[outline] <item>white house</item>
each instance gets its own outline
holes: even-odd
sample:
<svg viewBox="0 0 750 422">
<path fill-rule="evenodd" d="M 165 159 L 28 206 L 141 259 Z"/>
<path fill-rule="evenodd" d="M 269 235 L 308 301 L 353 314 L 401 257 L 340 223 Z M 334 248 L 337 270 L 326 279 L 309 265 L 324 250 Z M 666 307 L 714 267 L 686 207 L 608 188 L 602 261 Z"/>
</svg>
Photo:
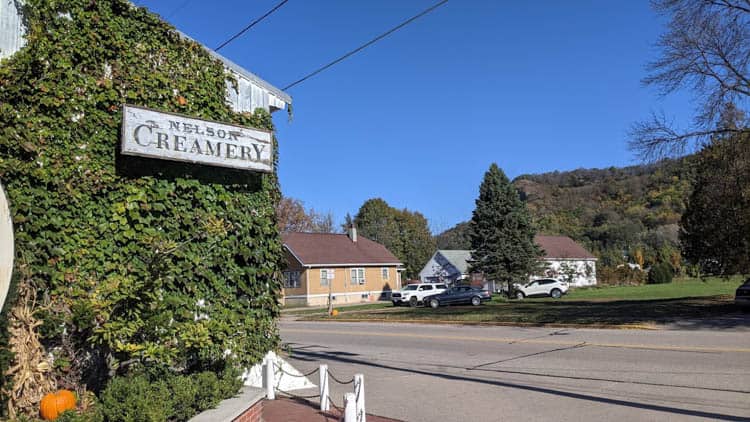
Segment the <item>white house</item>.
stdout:
<svg viewBox="0 0 750 422">
<path fill-rule="evenodd" d="M 449 283 L 458 280 L 469 278 L 468 266 L 468 262 L 471 258 L 471 251 L 467 250 L 438 250 L 433 255 L 418 276 L 422 282 L 429 283 Z"/>
<path fill-rule="evenodd" d="M 580 287 L 596 285 L 596 264 L 597 258 L 580 245 L 570 238 L 565 236 L 547 236 L 537 235 L 534 240 L 545 252 L 543 259 L 547 264 L 546 276 L 564 279 L 570 278 L 571 286 Z"/>
<path fill-rule="evenodd" d="M 544 276 L 569 280 L 572 286 L 579 287 L 596 285 L 596 258 L 580 245 L 568 237 L 564 236 L 548 236 L 536 235 L 535 242 L 545 251 L 542 260 L 548 265 Z M 494 290 L 494 283 L 488 282 L 481 277 L 469 274 L 468 268 L 471 257 L 471 251 L 465 250 L 437 250 L 419 274 L 421 282 L 454 282 L 458 280 L 471 279 L 471 283 L 482 284 L 486 288 Z M 538 274 L 529 278 L 539 278 Z"/>
</svg>

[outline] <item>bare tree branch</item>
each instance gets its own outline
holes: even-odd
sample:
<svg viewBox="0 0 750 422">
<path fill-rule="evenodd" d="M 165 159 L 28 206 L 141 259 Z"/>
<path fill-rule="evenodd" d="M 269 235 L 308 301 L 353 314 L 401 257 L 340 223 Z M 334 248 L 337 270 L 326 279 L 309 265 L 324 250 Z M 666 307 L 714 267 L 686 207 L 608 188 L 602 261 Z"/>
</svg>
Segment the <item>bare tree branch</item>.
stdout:
<svg viewBox="0 0 750 422">
<path fill-rule="evenodd" d="M 735 9 L 742 12 L 749 13 L 750 13 L 750 2 L 745 2 L 748 3 L 748 7 L 745 7 L 738 4 L 736 4 L 726 0 L 722 0 L 720 1 L 710 1 L 709 3 L 712 5 L 726 7 L 731 9 Z"/>
<path fill-rule="evenodd" d="M 661 36 L 657 44 L 661 50 L 661 57 L 648 65 L 649 75 L 642 80 L 645 85 L 658 87 L 663 96 L 684 89 L 695 92 L 696 106 L 692 131 L 678 131 L 664 116 L 652 115 L 650 119 L 634 124 L 631 129 L 629 147 L 647 161 L 683 154 L 703 145 L 712 137 L 724 135 L 731 130 L 719 125 L 726 107 L 746 107 L 750 99 L 750 0 L 653 0 L 653 6 L 657 11 L 670 17 L 668 31 Z"/>
<path fill-rule="evenodd" d="M 330 211 L 324 214 L 316 212 L 313 208 L 306 209 L 303 202 L 297 199 L 288 197 L 283 197 L 276 208 L 277 224 L 281 232 L 302 232 L 325 233 L 331 233 L 335 232 L 335 226 L 333 216 Z"/>
<path fill-rule="evenodd" d="M 662 114 L 653 113 L 650 120 L 635 123 L 631 128 L 631 135 L 630 148 L 640 151 L 643 161 L 654 162 L 666 157 L 679 156 L 689 150 L 703 146 L 710 137 L 723 136 L 748 132 L 740 127 L 722 127 L 714 129 L 683 131 L 675 129 L 673 123 Z"/>
</svg>

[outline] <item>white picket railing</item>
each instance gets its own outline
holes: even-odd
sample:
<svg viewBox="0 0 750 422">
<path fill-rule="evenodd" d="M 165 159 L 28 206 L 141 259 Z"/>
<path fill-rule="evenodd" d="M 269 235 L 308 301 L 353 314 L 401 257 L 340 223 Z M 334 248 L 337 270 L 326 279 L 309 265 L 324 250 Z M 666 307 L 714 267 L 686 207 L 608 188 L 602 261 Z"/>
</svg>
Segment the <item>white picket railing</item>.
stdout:
<svg viewBox="0 0 750 422">
<path fill-rule="evenodd" d="M 276 364 L 272 358 L 266 358 L 263 367 L 263 384 L 266 391 L 266 400 L 274 400 L 276 397 L 276 392 L 292 397 L 306 399 L 320 397 L 320 410 L 325 412 L 330 411 L 333 401 L 330 397 L 329 379 L 342 385 L 353 384 L 353 392 L 344 394 L 343 419 L 344 422 L 366 422 L 364 379 L 363 374 L 355 374 L 351 380 L 343 381 L 336 378 L 330 371 L 327 364 L 322 364 L 316 369 L 306 374 L 291 374 Z M 284 375 L 296 377 L 305 377 L 313 375 L 315 372 L 319 372 L 319 390 L 318 394 L 305 396 L 301 396 L 285 391 L 279 389 L 275 387 L 276 378 L 275 374 L 277 369 Z"/>
</svg>

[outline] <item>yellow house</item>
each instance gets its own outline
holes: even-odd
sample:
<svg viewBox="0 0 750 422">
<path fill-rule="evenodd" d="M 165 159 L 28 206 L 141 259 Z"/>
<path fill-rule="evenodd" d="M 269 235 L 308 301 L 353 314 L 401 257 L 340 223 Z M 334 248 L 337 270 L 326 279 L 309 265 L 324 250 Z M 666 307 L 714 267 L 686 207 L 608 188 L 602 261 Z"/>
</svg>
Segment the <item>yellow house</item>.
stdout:
<svg viewBox="0 0 750 422">
<path fill-rule="evenodd" d="M 400 289 L 401 285 L 400 273 L 403 264 L 383 245 L 358 235 L 353 227 L 348 234 L 306 233 L 287 233 L 283 235 L 287 266 L 284 274 L 283 305 L 313 306 L 326 305 L 330 293 L 334 305 L 346 303 L 354 303 L 390 299 L 390 291 Z"/>
</svg>

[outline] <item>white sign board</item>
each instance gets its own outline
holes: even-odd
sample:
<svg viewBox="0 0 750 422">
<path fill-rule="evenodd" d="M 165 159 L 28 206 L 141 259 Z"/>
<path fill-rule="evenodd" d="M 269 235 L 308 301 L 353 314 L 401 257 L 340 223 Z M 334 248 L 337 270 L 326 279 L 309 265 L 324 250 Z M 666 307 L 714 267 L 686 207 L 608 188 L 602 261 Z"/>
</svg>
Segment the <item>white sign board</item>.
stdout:
<svg viewBox="0 0 750 422">
<path fill-rule="evenodd" d="M 10 285 L 13 267 L 14 251 L 14 236 L 8 200 L 0 183 L 0 311 L 2 310 L 5 302 Z"/>
<path fill-rule="evenodd" d="M 203 120 L 175 114 L 156 111 L 126 104 L 123 108 L 122 141 L 121 154 L 161 159 L 264 172 L 273 172 L 273 161 L 271 132 L 258 129 Z"/>
</svg>

